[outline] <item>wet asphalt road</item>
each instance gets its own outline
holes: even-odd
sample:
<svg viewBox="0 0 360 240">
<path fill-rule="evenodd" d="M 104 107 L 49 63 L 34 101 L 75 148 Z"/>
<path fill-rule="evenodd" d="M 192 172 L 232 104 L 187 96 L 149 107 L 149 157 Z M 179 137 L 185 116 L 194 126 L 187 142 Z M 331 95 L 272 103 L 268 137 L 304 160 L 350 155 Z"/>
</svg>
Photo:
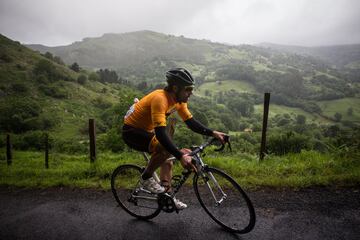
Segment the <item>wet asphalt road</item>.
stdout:
<svg viewBox="0 0 360 240">
<path fill-rule="evenodd" d="M 253 231 L 245 235 L 232 234 L 224 231 L 206 215 L 205 211 L 199 205 L 192 190 L 188 191 L 181 199 L 186 199 L 190 207 L 179 214 L 173 213 L 169 214 L 163 213 L 149 221 L 136 220 L 118 207 L 110 191 L 59 188 L 31 190 L 15 188 L 0 187 L 0 239 L 115 239 L 172 239 L 217 239 L 314 239 L 360 239 L 360 188 L 335 189 L 319 188 L 296 191 L 284 190 L 261 190 L 248 193 L 254 204 L 257 216 L 257 222 Z"/>
</svg>

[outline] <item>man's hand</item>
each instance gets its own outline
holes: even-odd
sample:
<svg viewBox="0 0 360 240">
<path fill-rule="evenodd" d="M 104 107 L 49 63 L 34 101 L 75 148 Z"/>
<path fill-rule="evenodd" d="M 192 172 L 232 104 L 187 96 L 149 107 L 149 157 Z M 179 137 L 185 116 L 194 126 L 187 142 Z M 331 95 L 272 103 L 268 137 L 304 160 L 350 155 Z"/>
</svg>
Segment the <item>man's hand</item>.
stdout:
<svg viewBox="0 0 360 240">
<path fill-rule="evenodd" d="M 222 133 L 224 132 L 213 131 L 213 137 L 214 137 L 220 140 L 222 144 L 225 144 L 225 140 L 224 137 L 228 134 Z"/>
<path fill-rule="evenodd" d="M 197 169 L 196 168 L 192 163 L 192 157 L 187 154 L 191 153 L 191 150 L 189 149 L 185 149 L 185 148 L 180 150 L 180 151 L 185 154 L 183 154 L 181 159 L 180 160 L 182 166 L 187 169 L 194 169 L 195 173 Z"/>
</svg>

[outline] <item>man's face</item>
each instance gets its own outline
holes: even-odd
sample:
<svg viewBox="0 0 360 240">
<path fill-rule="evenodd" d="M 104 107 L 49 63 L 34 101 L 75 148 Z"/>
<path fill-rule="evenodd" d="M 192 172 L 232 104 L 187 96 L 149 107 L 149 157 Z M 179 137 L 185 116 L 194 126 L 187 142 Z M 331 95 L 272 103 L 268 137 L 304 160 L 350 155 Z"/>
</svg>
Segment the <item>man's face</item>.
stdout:
<svg viewBox="0 0 360 240">
<path fill-rule="evenodd" d="M 187 101 L 188 103 L 189 98 L 192 94 L 193 88 L 193 86 L 186 86 L 188 87 L 183 87 L 179 88 L 179 91 L 178 89 L 176 96 L 177 94 L 177 101 L 181 103 L 182 102 L 186 103 Z"/>
</svg>

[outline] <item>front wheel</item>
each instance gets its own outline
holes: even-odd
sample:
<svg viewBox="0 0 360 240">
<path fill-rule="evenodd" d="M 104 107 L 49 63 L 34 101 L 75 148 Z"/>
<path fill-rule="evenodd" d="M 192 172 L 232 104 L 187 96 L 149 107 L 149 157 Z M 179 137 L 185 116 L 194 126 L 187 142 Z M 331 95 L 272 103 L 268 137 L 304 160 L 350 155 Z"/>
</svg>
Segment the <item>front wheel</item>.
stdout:
<svg viewBox="0 0 360 240">
<path fill-rule="evenodd" d="M 215 168 L 207 167 L 200 173 L 195 175 L 193 181 L 194 190 L 201 205 L 213 220 L 228 231 L 239 233 L 247 233 L 251 231 L 255 224 L 255 212 L 252 204 L 246 193 L 241 188 L 237 182 L 228 175 L 220 170 Z"/>
<path fill-rule="evenodd" d="M 111 185 L 112 191 L 116 200 L 123 209 L 131 215 L 140 219 L 148 219 L 152 218 L 156 216 L 160 213 L 161 209 L 158 204 L 158 199 L 156 194 L 149 193 L 148 191 L 142 189 L 139 182 L 143 169 L 138 166 L 130 164 L 125 164 L 127 165 L 122 165 L 115 169 L 112 175 L 111 180 Z"/>
</svg>

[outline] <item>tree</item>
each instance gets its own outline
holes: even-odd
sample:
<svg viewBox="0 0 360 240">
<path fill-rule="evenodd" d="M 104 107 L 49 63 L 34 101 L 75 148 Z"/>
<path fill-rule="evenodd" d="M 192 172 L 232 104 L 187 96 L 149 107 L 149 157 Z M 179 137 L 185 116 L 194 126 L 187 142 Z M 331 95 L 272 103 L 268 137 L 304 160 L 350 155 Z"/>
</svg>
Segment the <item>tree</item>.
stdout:
<svg viewBox="0 0 360 240">
<path fill-rule="evenodd" d="M 117 73 L 115 71 L 106 69 L 101 69 L 97 72 L 100 78 L 100 81 L 104 83 L 106 82 L 113 83 L 117 83 L 119 79 Z"/>
<path fill-rule="evenodd" d="M 70 70 L 71 69 L 76 72 L 79 72 L 80 71 L 80 67 L 77 62 L 75 62 L 70 66 Z"/>
<path fill-rule="evenodd" d="M 87 79 L 88 78 L 84 75 L 82 74 L 78 77 L 77 82 L 82 85 L 86 83 Z"/>
<path fill-rule="evenodd" d="M 302 125 L 306 123 L 306 117 L 304 115 L 298 114 L 300 115 L 297 115 L 296 119 L 296 123 L 300 125 Z"/>
<path fill-rule="evenodd" d="M 99 77 L 98 73 L 92 72 L 89 76 L 89 80 L 94 81 L 99 81 L 100 79 L 100 75 Z"/>
<path fill-rule="evenodd" d="M 50 60 L 42 59 L 36 64 L 34 69 L 33 72 L 36 76 L 45 75 L 48 80 L 53 81 L 57 81 L 60 76 L 52 62 L 48 61 Z"/>
<path fill-rule="evenodd" d="M 45 57 L 51 60 L 55 59 L 54 58 L 53 56 L 50 52 L 46 52 L 44 55 Z"/>
<path fill-rule="evenodd" d="M 341 121 L 342 117 L 343 116 L 339 113 L 337 111 L 334 115 L 336 121 L 339 122 Z"/>
<path fill-rule="evenodd" d="M 65 65 L 65 64 L 61 58 L 57 56 L 56 56 L 53 58 L 54 62 L 55 62 L 61 65 Z"/>
</svg>

